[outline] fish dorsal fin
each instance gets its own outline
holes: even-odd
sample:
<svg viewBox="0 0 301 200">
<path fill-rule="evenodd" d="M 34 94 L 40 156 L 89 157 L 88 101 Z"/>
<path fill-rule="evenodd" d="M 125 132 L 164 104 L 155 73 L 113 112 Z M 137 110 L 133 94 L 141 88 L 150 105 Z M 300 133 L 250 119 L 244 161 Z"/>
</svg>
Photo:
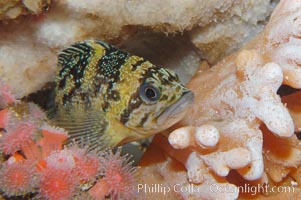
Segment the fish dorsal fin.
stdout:
<svg viewBox="0 0 301 200">
<path fill-rule="evenodd" d="M 68 106 L 59 108 L 54 112 L 50 114 L 51 123 L 68 131 L 68 139 L 67 144 L 73 142 L 79 143 L 86 146 L 91 150 L 96 149 L 103 149 L 109 147 L 113 147 L 117 145 L 113 141 L 107 133 L 106 135 L 106 131 L 108 124 L 107 120 L 106 122 L 106 117 L 104 112 L 99 111 L 79 105 Z"/>
</svg>

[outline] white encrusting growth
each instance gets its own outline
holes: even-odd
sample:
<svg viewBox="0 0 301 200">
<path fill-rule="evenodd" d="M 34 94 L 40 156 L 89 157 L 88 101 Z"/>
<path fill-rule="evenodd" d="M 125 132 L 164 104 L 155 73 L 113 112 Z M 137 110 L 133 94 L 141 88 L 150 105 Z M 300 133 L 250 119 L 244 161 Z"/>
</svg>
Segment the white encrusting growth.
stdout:
<svg viewBox="0 0 301 200">
<path fill-rule="evenodd" d="M 169 142 L 174 148 L 178 149 L 182 149 L 186 148 L 190 146 L 196 145 L 205 149 L 208 148 L 216 146 L 219 140 L 219 132 L 217 128 L 216 128 L 212 125 L 203 125 L 199 127 L 184 127 L 177 129 L 170 134 L 169 137 Z"/>
<path fill-rule="evenodd" d="M 189 127 L 185 127 L 177 129 L 170 134 L 168 140 L 169 138 L 169 143 L 176 149 L 182 149 L 187 148 L 190 144 L 191 140 L 191 136 L 190 131 L 191 133 L 191 128 Z"/>
<path fill-rule="evenodd" d="M 195 104 L 188 113 L 190 113 L 183 123 L 188 125 L 175 130 L 169 135 L 169 141 L 173 148 L 190 150 L 191 153 L 185 163 L 188 179 L 191 183 L 205 185 L 215 179 L 213 176 L 226 177 L 232 169 L 237 171 L 245 180 L 254 181 L 266 176 L 263 155 L 263 135 L 261 126 L 263 123 L 268 130 L 278 138 L 286 139 L 293 136 L 294 132 L 294 123 L 289 111 L 277 93 L 278 89 L 284 82 L 289 83 L 282 77 L 287 76 L 290 81 L 297 83 L 294 78 L 296 71 L 288 71 L 285 62 L 294 65 L 299 62 L 299 54 L 294 51 L 299 48 L 288 49 L 288 48 L 280 48 L 272 54 L 279 56 L 266 62 L 265 58 L 259 50 L 255 49 L 241 50 L 233 59 L 231 64 L 227 59 L 206 72 L 202 72 L 198 77 L 191 81 L 189 86 L 195 93 Z M 293 161 L 286 161 L 290 167 L 293 163 L 296 167 L 301 161 L 298 157 L 300 150 L 296 148 L 291 148 L 290 154 Z M 266 155 L 269 159 L 276 160 L 274 156 L 275 152 L 271 154 L 267 151 Z M 274 176 L 274 179 L 280 181 L 288 174 L 286 172 L 282 177 Z M 216 79 L 212 82 L 211 83 L 211 79 Z M 294 146 L 293 141 L 290 145 Z"/>
<path fill-rule="evenodd" d="M 212 125 L 203 125 L 201 126 L 196 128 L 195 135 L 195 139 L 197 144 L 204 147 L 215 147 L 219 140 L 219 132 L 217 128 L 216 128 Z"/>
<path fill-rule="evenodd" d="M 250 152 L 246 149 L 242 148 L 237 148 L 224 152 L 219 152 L 206 155 L 202 156 L 203 159 L 207 166 L 209 166 L 214 172 L 220 176 L 227 176 L 231 168 L 232 169 L 239 169 L 244 167 L 248 165 L 251 161 L 251 156 Z"/>
</svg>

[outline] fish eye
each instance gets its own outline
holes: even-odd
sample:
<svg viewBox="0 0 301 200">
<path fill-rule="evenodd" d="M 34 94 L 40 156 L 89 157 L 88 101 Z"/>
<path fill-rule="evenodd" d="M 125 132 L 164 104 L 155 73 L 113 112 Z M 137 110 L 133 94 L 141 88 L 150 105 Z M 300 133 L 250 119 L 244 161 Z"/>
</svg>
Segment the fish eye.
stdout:
<svg viewBox="0 0 301 200">
<path fill-rule="evenodd" d="M 144 101 L 148 103 L 153 103 L 157 101 L 160 97 L 160 92 L 158 88 L 157 88 L 152 85 L 148 84 L 143 84 L 140 88 L 140 96 L 142 99 Z"/>
</svg>

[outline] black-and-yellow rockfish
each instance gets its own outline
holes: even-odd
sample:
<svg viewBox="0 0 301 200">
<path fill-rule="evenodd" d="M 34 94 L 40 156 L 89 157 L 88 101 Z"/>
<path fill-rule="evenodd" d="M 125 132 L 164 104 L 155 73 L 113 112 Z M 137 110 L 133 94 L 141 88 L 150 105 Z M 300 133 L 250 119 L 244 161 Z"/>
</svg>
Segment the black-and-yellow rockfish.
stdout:
<svg viewBox="0 0 301 200">
<path fill-rule="evenodd" d="M 143 58 L 118 49 L 111 45 L 98 40 L 89 40 L 80 42 L 74 44 L 60 52 L 58 58 L 58 70 L 56 78 L 56 93 L 55 102 L 57 110 L 56 124 L 62 127 L 69 131 L 70 139 L 77 140 L 81 139 L 88 140 L 92 148 L 99 147 L 114 146 L 147 137 L 166 129 L 181 119 L 184 115 L 186 109 L 193 101 L 194 97 L 193 93 L 180 83 L 178 76 L 171 70 L 156 66 Z"/>
</svg>

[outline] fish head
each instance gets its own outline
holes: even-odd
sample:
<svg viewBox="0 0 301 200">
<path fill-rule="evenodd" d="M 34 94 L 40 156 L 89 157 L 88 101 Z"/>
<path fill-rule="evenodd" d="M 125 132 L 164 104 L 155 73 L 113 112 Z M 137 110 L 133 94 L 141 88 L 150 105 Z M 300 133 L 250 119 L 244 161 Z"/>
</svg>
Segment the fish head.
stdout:
<svg viewBox="0 0 301 200">
<path fill-rule="evenodd" d="M 124 125 L 146 137 L 164 130 L 168 128 L 183 118 L 187 110 L 188 106 L 192 104 L 194 99 L 194 94 L 181 83 L 176 73 L 169 69 L 158 67 L 154 67 L 150 70 L 144 72 L 144 76 L 137 90 L 135 100 L 135 106 L 129 105 L 128 108 L 133 108 L 128 113 L 127 119 Z M 128 104 L 132 104 L 130 100 Z"/>
</svg>

